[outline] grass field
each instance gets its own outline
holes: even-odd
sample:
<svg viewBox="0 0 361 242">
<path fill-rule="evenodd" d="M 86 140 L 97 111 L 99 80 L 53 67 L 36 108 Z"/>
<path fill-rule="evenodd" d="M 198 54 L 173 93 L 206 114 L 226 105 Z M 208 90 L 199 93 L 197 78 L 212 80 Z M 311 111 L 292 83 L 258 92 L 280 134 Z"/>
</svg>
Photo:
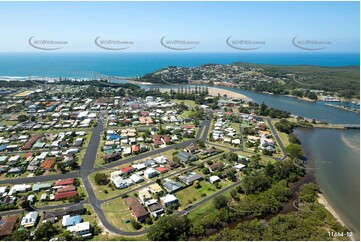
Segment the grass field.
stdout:
<svg viewBox="0 0 361 242">
<path fill-rule="evenodd" d="M 182 100 L 172 99 L 171 102 L 174 103 L 180 104 L 178 103 L 184 102 L 185 105 L 191 107 L 197 106 L 194 101 L 190 100 Z"/>
<path fill-rule="evenodd" d="M 133 219 L 131 212 L 128 208 L 123 199 L 124 198 L 117 198 L 106 203 L 102 204 L 101 208 L 102 208 L 108 221 L 115 227 L 122 230 L 131 232 L 134 231 L 138 231 L 133 228 L 133 227 L 130 222 L 128 224 L 124 221 Z M 143 224 L 142 223 L 142 228 L 139 230 L 143 230 L 149 227 L 149 225 Z"/>
<path fill-rule="evenodd" d="M 210 215 L 214 212 L 213 199 L 211 199 L 211 200 L 200 206 L 196 209 L 192 210 L 188 215 L 187 217 L 193 222 L 196 221 L 200 221 L 204 219 Z M 229 198 L 230 196 L 230 191 L 228 191 L 223 193 L 222 194 Z"/>
<path fill-rule="evenodd" d="M 180 205 L 181 205 L 180 209 L 184 209 L 189 205 L 198 202 L 211 195 L 218 191 L 220 191 L 214 185 L 204 180 L 199 183 L 202 186 L 199 188 L 195 188 L 193 185 L 186 188 L 180 191 L 175 193 L 176 196 L 179 200 Z M 228 186 L 232 183 L 224 180 L 220 180 L 222 181 L 220 182 L 222 189 Z"/>
</svg>

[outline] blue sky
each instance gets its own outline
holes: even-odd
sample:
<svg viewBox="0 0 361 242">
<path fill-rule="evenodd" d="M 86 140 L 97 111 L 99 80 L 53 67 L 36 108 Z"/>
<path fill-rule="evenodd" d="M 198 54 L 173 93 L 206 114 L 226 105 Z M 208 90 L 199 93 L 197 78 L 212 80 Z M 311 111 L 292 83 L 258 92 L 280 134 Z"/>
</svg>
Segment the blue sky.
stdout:
<svg viewBox="0 0 361 242">
<path fill-rule="evenodd" d="M 28 39 L 32 36 L 36 39 L 68 41 L 61 51 L 72 52 L 106 52 L 94 44 L 94 40 L 98 35 L 103 39 L 127 41 L 135 41 L 126 51 L 139 52 L 172 52 L 160 44 L 160 39 L 164 36 L 168 39 L 199 41 L 192 51 L 207 52 L 233 52 L 237 51 L 226 44 L 226 39 L 231 35 L 233 40 L 247 40 L 264 42 L 256 52 L 300 52 L 305 51 L 293 46 L 292 39 L 296 36 L 303 40 L 331 41 L 323 51 L 336 52 L 359 52 L 360 39 L 359 10 L 359 2 L 32 2 L 0 2 L 0 27 L 2 34 L 0 41 L 0 51 L 15 52 L 41 52 L 28 44 Z"/>
</svg>

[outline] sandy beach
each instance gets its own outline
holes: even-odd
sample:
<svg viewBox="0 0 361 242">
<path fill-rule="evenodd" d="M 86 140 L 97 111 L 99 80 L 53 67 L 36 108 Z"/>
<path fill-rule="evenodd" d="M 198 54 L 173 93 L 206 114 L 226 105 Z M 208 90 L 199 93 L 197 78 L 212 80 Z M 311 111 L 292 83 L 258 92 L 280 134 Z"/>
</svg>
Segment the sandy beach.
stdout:
<svg viewBox="0 0 361 242">
<path fill-rule="evenodd" d="M 208 91 L 210 96 L 214 96 L 217 97 L 219 93 L 220 96 L 227 95 L 227 97 L 232 98 L 236 98 L 241 99 L 245 101 L 253 101 L 252 99 L 242 94 L 235 92 L 219 88 L 213 87 L 208 87 Z M 169 92 L 170 90 L 170 88 L 161 88 L 160 91 L 165 92 Z"/>
<path fill-rule="evenodd" d="M 341 218 L 332 207 L 327 200 L 323 194 L 319 193 L 317 198 L 319 203 L 323 205 L 333 216 L 339 223 L 345 227 L 349 228 L 342 220 Z M 356 241 L 356 240 L 354 233 L 350 238 L 352 241 Z"/>
<path fill-rule="evenodd" d="M 208 89 L 209 91 L 209 95 L 214 96 L 218 96 L 218 94 L 222 95 L 220 96 L 227 95 L 227 97 L 236 98 L 241 99 L 247 101 L 252 101 L 252 99 L 242 94 L 235 92 L 227 90 L 220 88 L 213 87 L 209 87 Z"/>
</svg>

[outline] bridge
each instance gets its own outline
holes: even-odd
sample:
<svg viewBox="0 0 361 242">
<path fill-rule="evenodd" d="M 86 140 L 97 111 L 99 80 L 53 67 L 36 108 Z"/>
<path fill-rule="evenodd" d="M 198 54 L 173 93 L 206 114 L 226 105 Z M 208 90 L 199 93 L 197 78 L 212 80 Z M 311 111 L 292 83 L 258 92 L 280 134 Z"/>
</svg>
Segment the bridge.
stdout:
<svg viewBox="0 0 361 242">
<path fill-rule="evenodd" d="M 360 124 L 338 124 L 341 126 L 346 129 L 360 129 Z"/>
<path fill-rule="evenodd" d="M 360 124 L 312 124 L 313 127 L 316 128 L 333 129 L 360 129 Z M 311 127 L 299 125 L 302 127 L 309 128 Z"/>
</svg>

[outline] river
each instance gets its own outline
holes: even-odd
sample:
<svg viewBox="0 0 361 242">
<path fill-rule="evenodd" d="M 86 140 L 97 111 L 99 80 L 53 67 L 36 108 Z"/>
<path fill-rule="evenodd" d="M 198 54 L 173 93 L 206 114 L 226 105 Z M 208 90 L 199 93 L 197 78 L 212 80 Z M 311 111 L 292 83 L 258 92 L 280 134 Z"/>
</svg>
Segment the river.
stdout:
<svg viewBox="0 0 361 242">
<path fill-rule="evenodd" d="M 330 204 L 339 215 L 346 225 L 348 225 L 355 233 L 359 239 L 360 231 L 360 150 L 360 134 L 359 130 L 342 130 L 320 129 L 311 129 L 297 128 L 295 133 L 300 139 L 309 163 L 315 168 L 315 174 L 316 180 Z"/>
</svg>

